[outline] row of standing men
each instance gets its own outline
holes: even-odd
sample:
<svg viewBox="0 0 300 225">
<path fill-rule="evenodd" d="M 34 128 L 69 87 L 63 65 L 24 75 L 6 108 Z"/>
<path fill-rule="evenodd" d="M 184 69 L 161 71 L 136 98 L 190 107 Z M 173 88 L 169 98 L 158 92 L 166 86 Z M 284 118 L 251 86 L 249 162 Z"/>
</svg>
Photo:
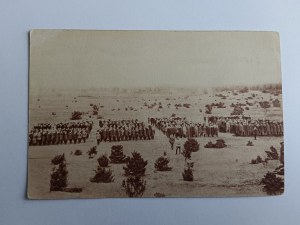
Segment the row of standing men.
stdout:
<svg viewBox="0 0 300 225">
<path fill-rule="evenodd" d="M 155 131 L 151 125 L 147 125 L 143 122 L 136 120 L 100 120 L 99 123 L 99 128 L 96 133 L 97 144 L 100 145 L 98 144 L 103 141 L 105 142 L 107 141 L 112 142 L 120 141 L 143 140 L 150 140 L 154 139 L 155 133 Z"/>
<path fill-rule="evenodd" d="M 92 127 L 93 123 L 90 121 L 83 122 L 78 122 L 62 123 L 58 124 L 42 123 L 35 126 L 33 128 L 29 133 L 29 145 L 47 145 L 68 144 L 86 142 L 90 134 Z"/>
<path fill-rule="evenodd" d="M 148 122 L 155 127 L 163 132 L 168 138 L 172 135 L 176 137 L 184 138 L 203 137 L 201 136 L 208 137 L 214 137 L 214 136 L 218 137 L 219 131 L 218 126 L 215 124 L 211 123 L 205 124 L 206 123 L 201 123 L 189 122 L 186 118 L 176 117 L 172 117 L 170 118 L 148 118 Z"/>
</svg>

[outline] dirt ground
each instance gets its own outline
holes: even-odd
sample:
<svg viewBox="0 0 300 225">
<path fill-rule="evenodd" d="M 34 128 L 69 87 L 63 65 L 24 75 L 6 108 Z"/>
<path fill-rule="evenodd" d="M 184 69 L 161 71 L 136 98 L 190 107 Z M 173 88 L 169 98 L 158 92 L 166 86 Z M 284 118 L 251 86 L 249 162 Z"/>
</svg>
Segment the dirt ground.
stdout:
<svg viewBox="0 0 300 225">
<path fill-rule="evenodd" d="M 102 154 L 110 155 L 112 145 L 121 144 L 126 155 L 130 155 L 134 151 L 139 152 L 148 163 L 146 170 L 146 190 L 143 197 L 154 197 L 154 193 L 163 193 L 167 197 L 198 197 L 253 196 L 267 195 L 262 189 L 260 181 L 267 171 L 273 171 L 279 164 L 278 160 L 269 161 L 269 163 L 252 165 L 250 161 L 259 155 L 265 157 L 265 152 L 272 145 L 279 151 L 283 137 L 258 137 L 256 141 L 251 137 L 237 137 L 227 133 L 219 133 L 219 137 L 202 137 L 196 139 L 200 144 L 200 151 L 191 153 L 194 164 L 194 182 L 183 181 L 182 175 L 184 164 L 184 157 L 171 150 L 167 137 L 157 129 L 154 140 L 140 141 L 109 142 L 101 143 L 97 148 L 98 153 L 93 159 L 89 159 L 87 152 L 91 147 L 96 145 L 95 133 L 98 126 L 98 121 L 96 117 L 92 116 L 90 104 L 96 104 L 100 106 L 99 114 L 105 119 L 138 119 L 146 122 L 148 117 L 169 117 L 174 113 L 178 116 L 185 116 L 188 120 L 196 122 L 203 122 L 205 105 L 215 102 L 224 102 L 226 107 L 222 109 L 212 108 L 213 115 L 229 115 L 232 110 L 231 103 L 244 103 L 246 98 L 254 94 L 259 94 L 248 102 L 279 99 L 281 104 L 281 95 L 275 97 L 274 95 L 254 91 L 247 93 L 236 95 L 226 92 L 218 92 L 228 96 L 224 100 L 212 93 L 202 94 L 189 92 L 150 94 L 141 93 L 99 94 L 95 92 L 87 93 L 83 91 L 59 91 L 55 90 L 46 92 L 32 91 L 30 95 L 30 114 L 29 129 L 38 122 L 68 122 L 73 110 L 86 112 L 82 119 L 94 120 L 94 125 L 90 136 L 85 144 L 69 144 L 45 146 L 30 146 L 28 153 L 28 196 L 32 198 L 76 198 L 127 197 L 121 186 L 124 176 L 123 164 L 110 164 L 109 168 L 113 171 L 114 183 L 93 183 L 89 181 L 98 165 L 97 158 Z M 69 172 L 68 181 L 68 187 L 82 187 L 83 191 L 79 193 L 49 192 L 50 175 L 52 167 L 51 160 L 54 156 L 62 153 L 66 155 L 67 168 Z M 275 120 L 282 120 L 282 109 L 272 107 L 266 110 L 261 108 L 255 104 L 245 111 L 245 116 L 256 118 Z M 158 157 L 162 156 L 165 151 L 170 159 L 170 165 L 173 169 L 167 172 L 155 172 L 154 163 Z M 226 141 L 227 147 L 222 149 L 208 149 L 203 146 L 209 141 L 214 141 L 222 137 Z M 190 108 L 179 107 L 178 109 L 173 105 L 177 103 L 191 103 Z M 154 107 L 149 109 L 144 103 L 148 105 L 161 102 L 162 108 Z M 79 156 L 70 154 L 79 148 L 84 153 Z M 252 140 L 254 147 L 246 146 L 247 140 Z"/>
</svg>

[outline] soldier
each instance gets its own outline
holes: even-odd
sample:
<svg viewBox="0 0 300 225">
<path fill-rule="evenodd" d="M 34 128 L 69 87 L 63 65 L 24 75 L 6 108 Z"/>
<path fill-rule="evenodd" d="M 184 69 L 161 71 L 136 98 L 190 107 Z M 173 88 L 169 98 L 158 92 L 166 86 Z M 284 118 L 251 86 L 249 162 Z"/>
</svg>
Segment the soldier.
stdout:
<svg viewBox="0 0 300 225">
<path fill-rule="evenodd" d="M 96 132 L 96 135 L 97 145 L 99 145 L 101 140 L 101 136 L 99 130 Z"/>
<path fill-rule="evenodd" d="M 171 146 L 171 150 L 175 149 L 174 148 L 174 146 L 175 140 L 174 135 L 170 135 L 169 142 Z"/>
<path fill-rule="evenodd" d="M 34 131 L 33 134 L 32 145 L 37 145 L 37 136 L 38 136 L 36 131 Z"/>
<path fill-rule="evenodd" d="M 47 135 L 47 144 L 49 145 L 53 144 L 51 143 L 52 141 L 52 131 L 49 131 Z"/>
<path fill-rule="evenodd" d="M 80 131 L 78 131 L 77 135 L 78 143 L 81 143 L 82 137 L 82 132 Z"/>
<path fill-rule="evenodd" d="M 83 129 L 82 134 L 82 139 L 85 144 L 87 137 L 87 133 L 85 129 Z"/>
<path fill-rule="evenodd" d="M 181 153 L 181 144 L 182 146 L 181 141 L 179 138 L 176 138 L 175 142 L 176 148 L 176 156 L 178 152 L 180 155 Z"/>
<path fill-rule="evenodd" d="M 257 134 L 258 130 L 256 124 L 253 129 L 253 133 L 255 141 L 257 138 Z"/>
<path fill-rule="evenodd" d="M 67 144 L 68 140 L 68 135 L 67 131 L 63 131 L 63 138 L 64 144 Z"/>
<path fill-rule="evenodd" d="M 63 130 L 60 130 L 59 135 L 59 144 L 63 144 L 63 138 L 64 134 L 63 136 Z"/>
</svg>

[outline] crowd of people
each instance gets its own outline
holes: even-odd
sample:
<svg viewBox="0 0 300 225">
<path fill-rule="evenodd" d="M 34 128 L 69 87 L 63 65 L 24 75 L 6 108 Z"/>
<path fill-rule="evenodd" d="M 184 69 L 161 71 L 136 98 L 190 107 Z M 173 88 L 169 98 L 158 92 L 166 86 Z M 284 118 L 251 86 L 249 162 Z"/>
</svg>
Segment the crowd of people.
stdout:
<svg viewBox="0 0 300 225">
<path fill-rule="evenodd" d="M 86 142 L 87 138 L 88 138 L 93 125 L 92 121 L 82 121 L 78 122 L 71 122 L 54 124 L 48 123 L 40 123 L 34 126 L 32 130 L 29 133 L 29 145 L 47 145 L 68 144 Z"/>
<path fill-rule="evenodd" d="M 283 122 L 281 121 L 261 120 L 263 119 L 256 120 L 249 117 L 241 117 L 243 118 L 235 117 L 213 117 L 214 122 L 218 125 L 220 132 L 226 132 L 235 134 L 237 136 L 254 136 L 255 138 L 258 136 L 283 136 L 284 129 L 283 128 Z M 210 121 L 213 118 L 209 118 Z"/>
<path fill-rule="evenodd" d="M 137 119 L 135 120 L 99 120 L 99 128 L 96 133 L 97 144 L 100 145 L 98 144 L 103 141 L 105 142 L 107 141 L 112 142 L 120 141 L 143 140 L 150 140 L 154 139 L 155 131 L 151 125 L 147 125 L 143 122 L 139 121 Z"/>
<path fill-rule="evenodd" d="M 171 136 L 183 138 L 204 137 L 214 137 L 214 136 L 218 137 L 219 130 L 218 126 L 214 123 L 210 122 L 206 123 L 201 123 L 191 122 L 186 119 L 187 118 L 176 117 L 173 117 L 169 118 L 148 118 L 149 123 L 154 126 L 165 134 L 168 138 Z"/>
</svg>

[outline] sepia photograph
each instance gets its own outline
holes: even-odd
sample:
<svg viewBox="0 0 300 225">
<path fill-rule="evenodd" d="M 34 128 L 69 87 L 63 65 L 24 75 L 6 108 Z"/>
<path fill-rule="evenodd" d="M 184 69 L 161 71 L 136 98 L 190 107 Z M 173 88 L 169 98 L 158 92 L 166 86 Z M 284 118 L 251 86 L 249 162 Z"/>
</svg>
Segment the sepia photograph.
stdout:
<svg viewBox="0 0 300 225">
<path fill-rule="evenodd" d="M 178 197 L 228 197 L 281 195 L 284 191 L 284 133 L 279 34 L 275 32 L 171 31 L 47 30 L 32 30 L 30 34 L 28 146 L 28 175 L 27 198 L 33 199 L 103 198 Z"/>
</svg>

